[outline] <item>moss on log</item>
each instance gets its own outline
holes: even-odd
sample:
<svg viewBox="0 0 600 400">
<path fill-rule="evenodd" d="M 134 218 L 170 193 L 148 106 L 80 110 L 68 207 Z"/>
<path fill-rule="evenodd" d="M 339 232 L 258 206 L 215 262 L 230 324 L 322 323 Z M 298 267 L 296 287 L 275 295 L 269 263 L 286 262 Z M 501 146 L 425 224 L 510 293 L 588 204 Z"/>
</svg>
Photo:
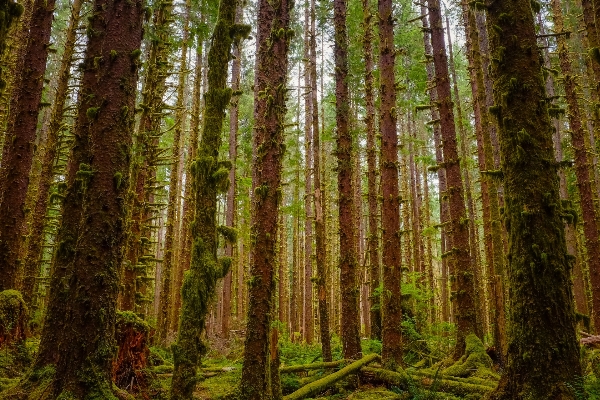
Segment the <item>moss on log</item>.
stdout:
<svg viewBox="0 0 600 400">
<path fill-rule="evenodd" d="M 461 382 L 445 379 L 434 379 L 427 377 L 412 376 L 402 370 L 395 372 L 383 369 L 364 367 L 361 372 L 371 376 L 370 377 L 390 385 L 396 386 L 401 389 L 406 390 L 415 385 L 441 392 L 450 393 L 456 395 L 484 395 L 495 389 L 489 386 Z"/>
<path fill-rule="evenodd" d="M 370 354 L 332 374 L 326 376 L 316 381 L 306 385 L 298 390 L 289 395 L 284 397 L 283 400 L 299 400 L 310 397 L 321 392 L 330 386 L 351 374 L 357 373 L 360 369 L 373 362 L 380 360 L 380 356 L 377 354 Z"/>
<path fill-rule="evenodd" d="M 343 359 L 337 361 L 327 362 L 323 362 L 307 364 L 296 365 L 281 367 L 280 369 L 280 373 L 291 373 L 302 372 L 310 370 L 323 369 L 335 368 L 345 364 L 349 361 Z"/>
</svg>

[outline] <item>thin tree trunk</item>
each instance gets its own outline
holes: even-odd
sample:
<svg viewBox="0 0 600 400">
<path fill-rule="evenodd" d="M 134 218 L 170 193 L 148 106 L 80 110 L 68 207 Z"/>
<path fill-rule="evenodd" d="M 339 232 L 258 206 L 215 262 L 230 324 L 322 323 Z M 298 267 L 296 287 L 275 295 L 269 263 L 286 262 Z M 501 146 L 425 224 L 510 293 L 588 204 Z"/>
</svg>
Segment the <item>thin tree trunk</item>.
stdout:
<svg viewBox="0 0 600 400">
<path fill-rule="evenodd" d="M 348 41 L 346 24 L 347 6 L 346 0 L 334 0 L 334 56 L 335 60 L 337 147 L 336 153 L 338 161 L 338 189 L 339 193 L 338 206 L 339 211 L 340 269 L 341 313 L 341 335 L 343 347 L 343 356 L 347 359 L 356 359 L 361 357 L 358 293 L 356 241 L 356 231 L 355 220 L 356 206 L 354 202 L 354 191 L 352 179 L 352 139 L 349 129 L 348 120 L 350 111 L 349 107 L 348 84 L 347 80 L 348 72 Z"/>
<path fill-rule="evenodd" d="M 380 113 L 381 150 L 381 185 L 383 197 L 382 205 L 383 283 L 384 294 L 382 298 L 382 359 L 385 366 L 390 369 L 395 369 L 402 365 L 402 338 L 401 325 L 402 319 L 401 296 L 401 248 L 398 244 L 400 237 L 400 197 L 398 185 L 398 137 L 396 129 L 397 116 L 395 110 L 396 102 L 395 69 L 395 55 L 392 4 L 392 0 L 378 0 L 380 48 L 379 67 L 381 76 L 380 81 L 380 96 L 381 100 Z"/>
<path fill-rule="evenodd" d="M 2 152 L 2 161 L 0 169 L 0 246 L 0 290 L 22 288 L 22 264 L 19 258 L 26 221 L 26 212 L 24 208 L 35 147 L 38 117 L 44 81 L 54 9 L 55 0 L 36 0 L 33 5 L 31 24 L 22 57 L 23 68 L 16 69 L 16 75 L 13 79 L 7 129 Z"/>
<path fill-rule="evenodd" d="M 448 187 L 447 191 L 450 215 L 449 226 L 452 237 L 452 247 L 448 251 L 448 258 L 453 270 L 454 313 L 457 326 L 457 341 L 453 358 L 458 359 L 464 354 L 466 345 L 465 340 L 466 336 L 473 333 L 481 337 L 481 330 L 477 322 L 474 297 L 474 279 L 472 259 L 469 249 L 469 229 L 465 206 L 463 184 L 456 140 L 456 134 L 449 78 L 448 67 L 440 5 L 439 0 L 428 0 L 428 8 L 431 27 L 431 37 L 437 89 L 443 152 Z"/>
</svg>

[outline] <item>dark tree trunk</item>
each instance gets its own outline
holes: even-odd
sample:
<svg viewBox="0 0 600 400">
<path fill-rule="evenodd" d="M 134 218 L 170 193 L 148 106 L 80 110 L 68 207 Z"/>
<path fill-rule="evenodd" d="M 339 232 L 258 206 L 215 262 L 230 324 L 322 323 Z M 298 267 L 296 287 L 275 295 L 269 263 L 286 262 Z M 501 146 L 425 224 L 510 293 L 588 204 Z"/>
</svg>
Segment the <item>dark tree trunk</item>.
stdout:
<svg viewBox="0 0 600 400">
<path fill-rule="evenodd" d="M 255 127 L 253 146 L 257 155 L 253 167 L 253 184 L 251 233 L 252 237 L 248 312 L 245 345 L 245 353 L 240 391 L 242 399 L 255 400 L 268 398 L 271 391 L 269 386 L 270 364 L 269 352 L 271 315 L 273 311 L 272 302 L 275 287 L 274 270 L 277 256 L 276 247 L 278 215 L 281 198 L 281 174 L 284 151 L 283 140 L 286 107 L 285 105 L 289 42 L 293 31 L 289 29 L 291 4 L 286 0 L 276 3 L 265 0 L 259 0 L 258 14 L 254 113 Z"/>
<path fill-rule="evenodd" d="M 474 296 L 475 292 L 473 266 L 469 246 L 469 229 L 465 206 L 463 184 L 457 146 L 455 125 L 448 70 L 448 62 L 446 53 L 443 27 L 439 0 L 428 0 L 428 6 L 431 29 L 431 36 L 434 62 L 440 119 L 444 164 L 448 186 L 447 191 L 450 215 L 449 228 L 452 238 L 452 247 L 447 249 L 449 262 L 452 266 L 453 274 L 452 286 L 454 303 L 454 314 L 457 327 L 457 341 L 454 356 L 456 360 L 465 353 L 465 337 L 469 334 L 474 333 L 481 337 L 481 330 L 477 322 Z"/>
<path fill-rule="evenodd" d="M 192 243 L 192 255 L 190 269 L 183 282 L 182 291 L 182 309 L 177 340 L 173 346 L 174 362 L 174 371 L 171 390 L 171 398 L 175 400 L 192 398 L 196 382 L 196 369 L 206 349 L 201 336 L 205 330 L 207 314 L 219 280 L 225 276 L 231 264 L 231 258 L 226 257 L 221 259 L 217 257 L 218 233 L 222 234 L 226 240 L 235 241 L 235 234 L 227 227 L 217 227 L 217 196 L 227 191 L 229 172 L 232 163 L 219 161 L 219 150 L 221 146 L 222 126 L 232 93 L 231 89 L 226 87 L 231 46 L 249 32 L 248 27 L 235 24 L 236 0 L 221 0 L 217 22 L 214 29 L 211 47 L 208 54 L 208 89 L 205 95 L 205 120 L 197 157 L 191 168 L 196 209 L 195 218 L 191 229 Z"/>
<path fill-rule="evenodd" d="M 578 345 L 575 332 L 575 318 L 570 277 L 570 266 L 565 241 L 559 194 L 559 183 L 552 142 L 552 132 L 541 71 L 541 58 L 537 47 L 535 27 L 530 3 L 514 0 L 492 3 L 488 6 L 487 23 L 493 60 L 492 67 L 495 104 L 491 110 L 498 120 L 501 150 L 501 165 L 504 178 L 505 200 L 504 218 L 509 240 L 508 266 L 509 298 L 511 317 L 508 333 L 507 367 L 491 399 L 575 399 L 575 395 L 568 385 L 575 385 L 581 374 Z"/>
<path fill-rule="evenodd" d="M 394 72 L 396 51 L 394 45 L 392 0 L 379 0 L 378 5 L 380 46 L 379 67 L 381 76 L 380 81 L 380 104 L 381 160 L 381 182 L 383 198 L 382 205 L 383 282 L 382 311 L 383 316 L 382 325 L 382 356 L 383 362 L 389 369 L 395 369 L 402 365 L 402 338 L 401 325 L 402 319 L 401 296 L 401 284 L 402 272 L 401 268 L 400 225 L 400 199 L 398 183 L 398 137 L 396 129 L 396 122 L 397 118 L 395 110 L 396 100 L 395 76 Z"/>
<path fill-rule="evenodd" d="M 347 4 L 346 0 L 334 0 L 334 45 L 336 96 L 337 148 L 336 153 L 338 161 L 337 169 L 339 198 L 338 203 L 339 215 L 340 267 L 341 315 L 341 337 L 343 345 L 343 357 L 347 359 L 361 358 L 360 338 L 359 305 L 358 301 L 359 293 L 357 274 L 356 217 L 355 219 L 354 189 L 352 179 L 352 139 L 349 129 L 348 119 L 350 110 L 347 79 L 348 73 L 348 41 L 346 24 Z"/>
<path fill-rule="evenodd" d="M 36 379 L 36 372 L 53 368 L 55 372 L 50 388 L 43 389 L 54 398 L 63 397 L 87 398 L 98 397 L 111 399 L 111 370 L 113 355 L 119 266 L 122 260 L 122 246 L 125 240 L 125 197 L 127 188 L 137 75 L 137 66 L 142 36 L 142 2 L 98 0 L 94 4 L 94 17 L 89 21 L 90 36 L 83 66 L 82 97 L 75 126 L 76 138 L 68 174 L 68 189 L 64 204 L 64 215 L 59 234 L 54 273 L 52 277 L 50 298 L 39 351 L 31 373 L 17 390 L 45 384 Z"/>
<path fill-rule="evenodd" d="M 322 349 L 322 355 L 323 361 L 332 361 L 331 343 L 329 325 L 329 311 L 327 298 L 328 294 L 326 283 L 326 267 L 327 251 L 325 225 L 324 190 L 324 186 L 321 181 L 322 176 L 321 165 L 321 151 L 317 86 L 316 49 L 316 17 L 315 0 L 311 0 L 311 35 L 310 39 L 311 57 L 311 91 L 313 108 L 312 113 L 313 145 L 314 173 L 314 204 L 315 226 L 315 257 L 317 273 L 317 279 L 316 283 L 318 300 L 319 318 L 320 337 Z"/>
<path fill-rule="evenodd" d="M 69 82 L 75 47 L 77 29 L 79 25 L 82 0 L 75 0 L 71 7 L 71 16 L 65 37 L 64 50 L 61 61 L 58 84 L 54 98 L 54 102 L 49 124 L 45 149 L 43 156 L 42 167 L 39 184 L 37 190 L 27 247 L 25 255 L 24 268 L 25 273 L 23 278 L 22 293 L 27 304 L 31 305 L 36 289 L 36 279 L 40 273 L 40 261 L 42 256 L 44 227 L 46 220 L 46 214 L 49 202 L 49 194 L 54 175 L 53 171 L 58 150 L 60 144 L 59 137 L 63 120 L 67 96 L 69 92 Z"/>
<path fill-rule="evenodd" d="M 12 0 L 2 0 L 0 3 L 0 12 L 2 13 L 2 17 L 0 20 L 0 59 L 3 58 L 6 47 L 6 41 L 9 31 L 24 11 L 24 9 L 22 5 Z M 4 72 L 2 67 L 0 67 L 0 97 L 1 97 L 6 86 L 6 83 L 3 79 Z"/>
<path fill-rule="evenodd" d="M 12 94 L 10 102 L 10 108 L 0 171 L 0 291 L 22 287 L 19 255 L 25 228 L 26 214 L 25 203 L 36 138 L 38 117 L 46 67 L 55 0 L 36 0 L 33 6 L 29 36 L 23 49 L 23 68 L 18 69 L 12 83 Z M 11 10 L 17 9 L 11 5 Z"/>
</svg>

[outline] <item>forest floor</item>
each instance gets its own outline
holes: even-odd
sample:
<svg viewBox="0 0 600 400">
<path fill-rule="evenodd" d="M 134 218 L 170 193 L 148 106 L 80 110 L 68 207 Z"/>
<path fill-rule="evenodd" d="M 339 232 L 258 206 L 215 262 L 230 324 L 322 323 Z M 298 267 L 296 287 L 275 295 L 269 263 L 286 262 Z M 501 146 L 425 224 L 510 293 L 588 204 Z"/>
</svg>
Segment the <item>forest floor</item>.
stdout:
<svg viewBox="0 0 600 400">
<path fill-rule="evenodd" d="M 391 374 L 378 367 L 380 360 L 375 354 L 381 354 L 381 344 L 378 340 L 362 339 L 363 356 L 375 361 L 360 369 L 357 387 L 355 379 L 347 379 L 350 375 L 332 384 L 328 384 L 311 397 L 285 397 L 344 368 L 353 362 L 342 360 L 342 345 L 337 335 L 332 338 L 333 360 L 340 360 L 338 367 L 325 369 L 321 368 L 291 372 L 289 367 L 312 365 L 322 362 L 320 344 L 310 345 L 294 342 L 285 337 L 280 339 L 281 385 L 284 400 L 301 398 L 319 400 L 367 400 L 371 399 L 392 400 L 434 400 L 480 399 L 495 388 L 502 371 L 488 355 L 489 350 L 476 338 L 467 342 L 467 354 L 456 363 L 449 361 L 453 346 L 452 327 L 442 327 L 434 334 L 419 334 L 412 324 L 404 324 L 405 346 L 404 369 Z M 243 358 L 243 336 L 235 332 L 228 340 L 216 337 L 209 339 L 209 352 L 203 359 L 202 366 L 198 371 L 201 378 L 193 397 L 199 400 L 232 399 L 231 395 L 240 383 Z M 149 384 L 148 389 L 127 399 L 168 400 L 173 369 L 173 360 L 170 350 L 151 346 L 148 358 L 148 365 L 144 373 Z M 39 340 L 31 338 L 15 352 L 0 348 L 0 392 L 16 384 L 33 359 Z M 584 373 L 580 384 L 573 388 L 574 392 L 581 393 L 585 390 L 589 400 L 600 400 L 600 349 L 591 349 L 583 347 L 582 352 L 582 365 Z M 578 398 L 586 398 L 582 393 Z"/>
</svg>

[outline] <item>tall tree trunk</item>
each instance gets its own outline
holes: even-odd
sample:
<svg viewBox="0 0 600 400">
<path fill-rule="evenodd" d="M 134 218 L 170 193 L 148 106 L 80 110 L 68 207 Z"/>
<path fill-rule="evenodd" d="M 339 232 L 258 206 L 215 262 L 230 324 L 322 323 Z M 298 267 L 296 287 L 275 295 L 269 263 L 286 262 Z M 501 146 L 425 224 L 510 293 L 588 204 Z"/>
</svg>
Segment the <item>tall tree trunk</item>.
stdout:
<svg viewBox="0 0 600 400">
<path fill-rule="evenodd" d="M 3 16 L 0 28 L 0 59 L 3 58 L 6 47 L 6 40 L 10 30 L 15 24 L 24 11 L 24 7 L 20 4 L 12 0 L 3 0 L 0 4 L 0 11 Z M 6 81 L 3 80 L 4 71 L 2 67 L 0 67 L 0 97 L 1 97 L 6 86 Z"/>
<path fill-rule="evenodd" d="M 476 223 L 477 217 L 474 204 L 471 174 L 468 163 L 468 159 L 470 155 L 467 145 L 468 139 L 463 121 L 462 107 L 458 89 L 457 73 L 455 68 L 453 51 L 450 30 L 450 25 L 448 16 L 446 14 L 446 22 L 448 42 L 449 58 L 449 65 L 452 76 L 452 83 L 458 122 L 459 135 L 461 147 L 460 152 L 460 156 L 463 161 L 461 167 L 463 171 L 469 223 L 469 242 L 473 265 L 475 293 L 474 301 L 479 324 L 481 337 L 488 332 L 487 325 L 487 306 L 485 301 L 485 297 L 484 279 L 481 264 L 479 246 L 476 233 L 477 233 Z"/>
<path fill-rule="evenodd" d="M 270 392 L 269 381 L 271 360 L 269 354 L 271 315 L 275 285 L 274 274 L 280 193 L 282 162 L 284 151 L 283 141 L 286 107 L 285 103 L 289 45 L 293 31 L 289 29 L 291 4 L 286 0 L 276 3 L 265 0 L 260 0 L 258 11 L 257 51 L 255 85 L 255 128 L 253 146 L 256 152 L 256 158 L 253 167 L 253 186 L 251 234 L 253 238 L 251 255 L 248 316 L 245 343 L 245 353 L 240 388 L 241 399 L 258 400 L 268 398 Z"/>
<path fill-rule="evenodd" d="M 383 362 L 387 368 L 394 369 L 402 365 L 402 338 L 401 325 L 402 319 L 401 296 L 401 249 L 398 244 L 400 237 L 400 197 L 398 183 L 398 137 L 396 129 L 396 91 L 394 70 L 395 66 L 395 55 L 392 4 L 392 0 L 378 0 L 380 48 L 379 67 L 381 76 L 380 81 L 380 103 L 381 161 L 381 184 L 383 196 L 382 207 L 382 232 L 383 256 L 382 260 L 383 274 L 383 289 L 385 293 L 382 297 L 382 356 Z"/>
<path fill-rule="evenodd" d="M 185 122 L 185 91 L 188 73 L 187 60 L 190 13 L 190 9 L 186 6 L 184 21 L 180 61 L 179 80 L 177 90 L 177 96 L 172 149 L 170 171 L 165 240 L 161 279 L 162 279 L 159 310 L 157 325 L 158 342 L 164 346 L 168 345 L 167 338 L 171 324 L 172 291 L 173 269 L 177 244 L 176 236 L 177 225 L 177 209 L 179 205 L 180 191 L 179 187 L 180 153 L 182 133 Z"/>
<path fill-rule="evenodd" d="M 171 322 L 172 324 L 171 330 L 176 331 L 179 323 L 179 312 L 181 308 L 181 288 L 185 271 L 189 270 L 191 258 L 191 247 L 192 245 L 190 227 L 195 215 L 195 199 L 193 195 L 193 189 L 191 176 L 192 174 L 191 167 L 196 158 L 197 152 L 200 128 L 200 121 L 202 104 L 201 93 L 203 77 L 203 38 L 201 34 L 197 39 L 195 60 L 194 81 L 192 95 L 191 119 L 188 143 L 188 159 L 186 167 L 186 180 L 182 222 L 182 231 L 180 235 L 179 254 L 179 264 L 176 275 L 174 279 L 176 291 L 174 292 L 173 311 Z M 203 23 L 205 18 L 203 12 L 199 20 Z"/>
<path fill-rule="evenodd" d="M 457 326 L 457 341 L 453 358 L 458 359 L 465 353 L 465 337 L 472 333 L 482 336 L 480 327 L 477 322 L 474 298 L 474 281 L 473 266 L 469 246 L 469 229 L 465 206 L 463 184 L 456 140 L 456 134 L 448 70 L 448 64 L 446 52 L 440 4 L 439 0 L 428 0 L 428 8 L 431 27 L 431 37 L 436 80 L 444 161 L 448 187 L 447 191 L 450 215 L 449 226 L 452 237 L 452 247 L 447 249 L 449 261 L 452 265 L 453 277 L 452 285 L 454 302 L 454 314 Z"/>
<path fill-rule="evenodd" d="M 585 124 L 585 119 L 582 115 L 578 100 L 577 85 L 577 77 L 573 72 L 571 61 L 566 39 L 563 33 L 564 29 L 564 22 L 560 0 L 551 0 L 554 25 L 554 30 L 558 35 L 556 37 L 559 61 L 563 77 L 563 82 L 568 110 L 567 114 L 571 133 L 571 141 L 574 153 L 575 169 L 583 220 L 583 231 L 585 239 L 585 245 L 592 289 L 592 298 L 593 320 L 596 331 L 600 331 L 600 241 L 597 218 L 597 212 L 594 201 L 593 178 L 590 173 L 590 161 L 588 155 Z"/>
<path fill-rule="evenodd" d="M 222 126 L 232 93 L 231 89 L 226 87 L 231 46 L 249 32 L 249 27 L 235 24 L 236 0 L 222 0 L 219 7 L 218 18 L 214 29 L 211 47 L 208 56 L 208 89 L 205 95 L 205 120 L 197 157 L 191 169 L 196 207 L 195 219 L 192 225 L 192 255 L 190 269 L 184 280 L 182 290 L 182 310 L 177 341 L 173 346 L 174 368 L 171 399 L 191 399 L 196 383 L 196 369 L 202 356 L 206 350 L 201 337 L 204 331 L 210 302 L 215 293 L 218 280 L 226 275 L 231 265 L 231 258 L 217 259 L 218 233 L 222 234 L 226 240 L 235 241 L 235 235 L 230 228 L 222 227 L 217 228 L 217 196 L 228 190 L 228 179 L 231 163 L 219 161 L 219 150 L 221 146 Z"/>
<path fill-rule="evenodd" d="M 310 56 L 312 109 L 313 148 L 314 170 L 314 204 L 315 226 L 315 258 L 317 273 L 316 283 L 318 300 L 319 320 L 319 327 L 323 361 L 331 361 L 332 357 L 329 324 L 329 311 L 327 297 L 326 274 L 327 250 L 325 224 L 324 189 L 322 182 L 320 129 L 319 128 L 319 114 L 317 90 L 316 30 L 316 17 L 315 0 L 311 0 Z"/>
<path fill-rule="evenodd" d="M 50 189 L 53 179 L 54 164 L 58 151 L 60 130 L 63 122 L 67 96 L 69 92 L 69 81 L 75 46 L 77 29 L 79 25 L 82 0 L 75 0 L 71 7 L 71 15 L 65 36 L 64 50 L 61 60 L 58 83 L 56 91 L 48 129 L 45 151 L 43 155 L 42 168 L 40 175 L 40 180 L 36 195 L 35 204 L 31 220 L 31 224 L 24 264 L 25 271 L 22 288 L 22 293 L 27 304 L 31 304 L 36 288 L 36 279 L 39 275 L 42 252 L 43 238 L 46 213 L 49 202 Z"/>
<path fill-rule="evenodd" d="M 363 0 L 362 4 L 363 10 L 363 25 L 364 29 L 363 42 L 363 55 L 365 62 L 365 97 L 366 109 L 365 119 L 367 138 L 367 159 L 368 201 L 369 217 L 368 224 L 369 228 L 368 239 L 368 253 L 369 265 L 371 301 L 370 319 L 371 323 L 371 338 L 381 339 L 381 298 L 375 294 L 379 292 L 380 280 L 379 248 L 378 213 L 378 202 L 376 162 L 375 125 L 374 80 L 373 71 L 374 67 L 372 43 L 373 39 L 372 12 L 369 0 Z"/>
<path fill-rule="evenodd" d="M 313 165 L 313 151 L 312 147 L 313 135 L 312 117 L 313 109 L 312 95 L 311 72 L 310 65 L 311 61 L 310 38 L 311 34 L 310 29 L 310 9 L 308 1 L 305 1 L 305 25 L 304 54 L 304 86 L 306 91 L 305 98 L 305 105 L 304 109 L 305 113 L 304 129 L 305 135 L 304 139 L 305 155 L 304 175 L 305 181 L 304 209 L 305 213 L 304 230 L 304 271 L 303 336 L 305 341 L 310 344 L 313 340 L 314 323 L 313 316 L 313 287 L 312 289 L 313 261 L 313 226 L 313 187 L 312 183 Z"/>
<path fill-rule="evenodd" d="M 492 68 L 495 104 L 492 109 L 498 121 L 500 138 L 505 195 L 505 223 L 509 240 L 508 266 L 509 298 L 511 318 L 508 334 L 507 368 L 491 398 L 498 399 L 532 398 L 539 399 L 576 399 L 575 395 L 566 383 L 574 385 L 581 373 L 578 345 L 575 332 L 575 318 L 570 280 L 570 266 L 565 242 L 559 195 L 559 184 L 552 143 L 552 130 L 541 73 L 541 58 L 537 47 L 535 27 L 530 3 L 514 0 L 490 3 L 487 9 L 487 23 L 493 59 Z"/>
<path fill-rule="evenodd" d="M 439 188 L 438 193 L 440 208 L 440 217 L 441 259 L 441 288 L 440 292 L 441 302 L 441 311 L 442 321 L 449 322 L 450 316 L 448 289 L 448 261 L 446 255 L 447 248 L 452 248 L 448 231 L 447 225 L 450 220 L 448 202 L 446 194 L 447 188 L 445 168 L 442 167 L 443 163 L 443 157 L 441 145 L 441 131 L 439 123 L 435 123 L 439 118 L 439 112 L 435 106 L 438 96 L 434 86 L 429 92 L 429 97 L 431 109 L 431 120 L 433 123 L 433 136 L 435 149 L 436 169 Z M 426 58 L 431 58 L 433 53 L 431 43 L 429 23 L 427 15 L 427 10 L 424 4 L 421 4 L 424 43 Z M 435 73 L 433 63 L 429 62 L 426 65 L 426 69 L 429 85 L 433 84 L 435 77 Z"/>
<path fill-rule="evenodd" d="M 358 305 L 359 290 L 357 278 L 357 263 L 355 214 L 356 210 L 354 202 L 354 189 L 352 179 L 352 139 L 349 129 L 348 119 L 350 111 L 349 107 L 348 84 L 347 80 L 348 72 L 348 41 L 346 24 L 347 6 L 347 0 L 334 0 L 334 45 L 336 96 L 337 154 L 338 164 L 337 168 L 339 197 L 338 204 L 339 218 L 340 261 L 341 317 L 341 334 L 344 358 L 349 359 L 359 358 L 361 354 L 360 340 L 359 303 Z"/>
<path fill-rule="evenodd" d="M 83 68 L 82 100 L 79 106 L 75 130 L 77 134 L 67 179 L 68 188 L 64 204 L 64 216 L 59 235 L 55 269 L 52 277 L 50 298 L 39 350 L 32 371 L 15 390 L 15 398 L 23 398 L 22 389 L 28 390 L 48 383 L 37 379 L 39 372 L 53 370 L 54 374 L 50 387 L 42 389 L 54 398 L 68 397 L 113 399 L 111 378 L 118 285 L 118 267 L 123 259 L 122 248 L 126 237 L 124 204 L 127 187 L 130 155 L 127 149 L 131 148 L 139 49 L 142 37 L 143 6 L 141 1 L 136 2 L 96 0 L 94 4 L 95 15 L 89 22 L 90 35 Z"/>
<path fill-rule="evenodd" d="M 12 85 L 12 94 L 10 102 L 10 108 L 0 170 L 0 256 L 0 290 L 22 288 L 22 266 L 19 256 L 26 219 L 25 202 L 35 147 L 38 117 L 45 74 L 54 9 L 55 0 L 36 0 L 33 5 L 31 24 L 22 59 L 23 67 L 17 70 Z M 17 10 L 12 5 L 10 9 Z"/>
<path fill-rule="evenodd" d="M 232 73 L 231 71 L 232 81 L 231 87 L 234 94 L 232 98 L 230 109 L 229 138 L 229 159 L 232 163 L 232 167 L 229 174 L 229 180 L 230 184 L 227 195 L 226 226 L 234 228 L 235 224 L 236 206 L 236 180 L 235 175 L 236 171 L 237 149 L 238 119 L 238 104 L 240 84 L 241 66 L 241 49 L 239 45 L 234 47 L 233 56 Z M 226 338 L 229 336 L 231 309 L 232 279 L 232 270 L 225 277 L 223 284 L 223 311 L 221 335 Z M 243 17 L 243 5 L 238 2 L 236 13 L 236 23 L 242 23 Z M 234 244 L 227 243 L 224 254 L 228 257 L 234 257 Z"/>
</svg>

